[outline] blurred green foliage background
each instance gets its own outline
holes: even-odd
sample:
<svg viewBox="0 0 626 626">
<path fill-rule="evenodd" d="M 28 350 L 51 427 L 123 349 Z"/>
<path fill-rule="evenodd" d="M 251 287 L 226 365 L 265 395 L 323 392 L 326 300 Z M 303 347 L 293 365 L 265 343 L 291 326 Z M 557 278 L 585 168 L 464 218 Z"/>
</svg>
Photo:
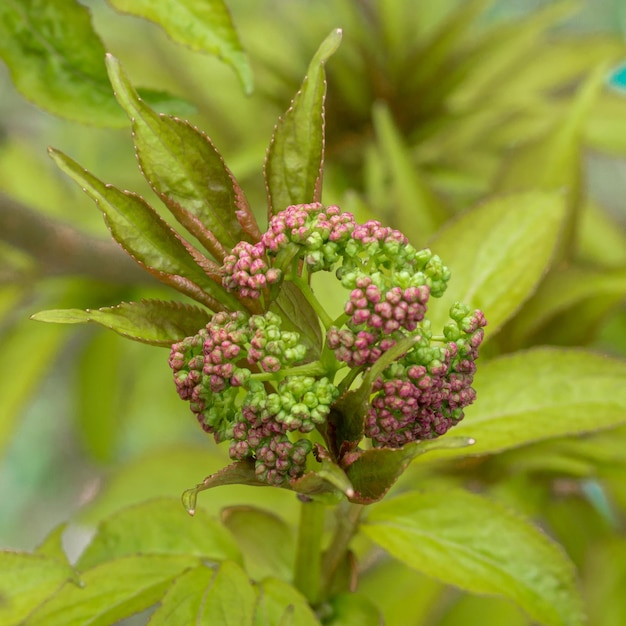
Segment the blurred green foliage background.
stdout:
<svg viewBox="0 0 626 626">
<path fill-rule="evenodd" d="M 287 107 L 318 44 L 332 28 L 344 28 L 344 44 L 328 66 L 327 141 L 324 201 L 403 229 L 415 245 L 424 245 L 440 226 L 474 204 L 509 190 L 564 187 L 577 218 L 577 232 L 532 300 L 487 347 L 494 354 L 545 344 L 590 347 L 626 358 L 626 91 L 607 87 L 610 71 L 626 60 L 626 6 L 619 0 L 588 0 L 582 3 L 528 2 L 301 0 L 231 0 L 228 4 L 254 72 L 255 92 L 246 97 L 233 71 L 218 60 L 175 45 L 155 24 L 117 13 L 103 1 L 85 2 L 106 48 L 122 60 L 134 83 L 167 91 L 182 99 L 181 114 L 208 133 L 242 184 L 263 225 L 266 206 L 261 167 L 275 120 Z M 207 440 L 177 396 L 166 363 L 167 351 L 132 343 L 99 328 L 44 325 L 28 320 L 28 315 L 45 308 L 106 306 L 147 296 L 169 298 L 167 291 L 130 265 L 109 239 L 90 200 L 56 169 L 45 153 L 49 144 L 70 155 L 102 179 L 158 202 L 137 169 L 127 125 L 118 129 L 84 125 L 48 114 L 21 97 L 5 66 L 0 66 L 0 544 L 32 549 L 55 524 L 72 517 L 76 527 L 69 540 L 78 546 L 91 523 L 125 504 L 156 495 L 176 495 L 222 465 L 227 455 Z M 546 442 L 442 471 L 464 477 L 540 520 L 563 544 L 581 571 L 594 624 L 624 624 L 626 610 L 618 605 L 620 583 L 626 576 L 626 432 L 624 428 L 583 439 Z M 504 602 L 464 596 L 395 565 L 398 595 L 387 595 L 389 623 L 458 625 L 479 610 L 482 623 L 527 623 Z M 228 503 L 250 502 L 295 516 L 291 493 L 235 487 L 213 492 L 204 504 L 215 512 Z M 401 592 L 405 586 L 420 590 L 409 615 Z M 381 571 L 362 588 L 375 588 Z"/>
</svg>

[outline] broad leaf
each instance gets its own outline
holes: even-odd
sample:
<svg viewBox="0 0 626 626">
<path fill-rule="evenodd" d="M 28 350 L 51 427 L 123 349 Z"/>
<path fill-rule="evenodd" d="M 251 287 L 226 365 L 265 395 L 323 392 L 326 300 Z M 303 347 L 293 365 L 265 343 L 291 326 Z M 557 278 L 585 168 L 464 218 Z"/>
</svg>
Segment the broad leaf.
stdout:
<svg viewBox="0 0 626 626">
<path fill-rule="evenodd" d="M 59 167 L 87 192 L 102 212 L 113 236 L 132 257 L 160 280 L 213 309 L 218 311 L 226 305 L 239 309 L 238 301 L 221 286 L 216 272 L 218 267 L 188 248 L 178 234 L 138 195 L 128 192 L 123 192 L 110 185 L 106 185 L 67 156 L 55 150 L 50 150 L 51 155 Z M 198 265 L 198 259 L 204 266 Z M 212 279 L 207 272 L 213 274 Z"/>
<path fill-rule="evenodd" d="M 66 582 L 74 577 L 73 570 L 67 563 L 41 554 L 31 554 L 16 552 L 0 552 L 0 622 L 5 626 L 12 626 L 20 624 L 27 616 Z"/>
<path fill-rule="evenodd" d="M 186 122 L 176 118 L 158 115 L 139 98 L 117 59 L 108 54 L 106 61 L 110 79 L 120 104 L 131 119 L 137 156 L 143 174 L 180 223 L 191 232 L 216 259 L 221 260 L 236 243 L 249 237 L 244 232 L 244 227 L 256 226 L 242 191 L 208 137 Z M 251 235 L 255 238 L 259 233 L 255 231 Z"/>
<path fill-rule="evenodd" d="M 37 610 L 24 622 L 24 626 L 50 626 L 57 623 L 66 626 L 109 626 L 119 620 L 144 610 L 159 601 L 173 580 L 185 570 L 198 564 L 198 559 L 193 557 L 151 555 L 149 556 L 131 556 L 110 561 L 84 572 L 81 576 L 82 586 L 68 583 L 47 602 Z"/>
<path fill-rule="evenodd" d="M 240 560 L 239 551 L 230 533 L 219 523 L 201 509 L 197 511 L 195 520 L 187 515 L 177 499 L 157 499 L 124 509 L 101 522 L 94 538 L 79 559 L 77 567 L 82 570 L 93 567 L 104 562 L 133 554 L 194 556 L 205 560 L 218 561 L 229 559 Z"/>
<path fill-rule="evenodd" d="M 105 48 L 92 26 L 88 9 L 75 0 L 4 0 L 0 5 L 0 56 L 8 66 L 14 83 L 25 97 L 39 106 L 57 115 L 92 125 L 111 126 L 123 126 L 126 122 L 116 103 L 108 82 L 104 62 Z M 171 112 L 189 110 L 190 106 L 171 96 L 156 92 L 145 92 L 144 96 L 154 102 L 163 101 Z"/>
<path fill-rule="evenodd" d="M 292 530 L 281 518 L 274 514 L 264 510 L 248 506 L 238 506 L 225 509 L 222 513 L 222 521 L 235 537 L 238 545 L 243 554 L 246 572 L 255 580 L 263 580 L 271 575 L 283 580 L 288 580 L 292 574 L 295 546 Z"/>
<path fill-rule="evenodd" d="M 620 425 L 626 421 L 626 362 L 581 350 L 568 350 L 541 348 L 504 356 L 479 365 L 473 384 L 477 394 L 476 403 L 467 408 L 464 420 L 453 429 L 454 436 L 469 436 L 477 441 L 471 448 L 441 452 L 435 451 L 424 457 L 424 462 L 445 457 L 489 454 L 541 440 L 595 431 Z"/>
<path fill-rule="evenodd" d="M 231 561 L 227 561 L 222 564 L 217 572 L 206 567 L 198 567 L 187 572 L 174 583 L 162 600 L 159 607 L 149 620 L 149 626 L 168 626 L 174 624 L 193 624 L 197 626 L 212 626 L 218 624 L 226 626 L 251 626 L 256 602 L 256 592 L 244 571 Z"/>
<path fill-rule="evenodd" d="M 306 76 L 290 107 L 276 127 L 268 151 L 265 166 L 265 177 L 268 196 L 270 217 L 291 205 L 314 202 L 321 200 L 322 173 L 324 146 L 324 106 L 326 87 L 324 66 L 329 57 L 338 49 L 342 35 L 341 30 L 334 30 L 323 42 L 312 59 Z"/>
<path fill-rule="evenodd" d="M 160 25 L 174 41 L 185 45 L 194 50 L 211 53 L 221 58 L 235 70 L 246 92 L 250 95 L 253 85 L 252 72 L 232 22 L 226 3 L 222 0 L 168 0 L 157 2 L 150 0 L 108 0 L 111 5 L 120 11 L 146 18 Z"/>
<path fill-rule="evenodd" d="M 430 244 L 433 251 L 441 257 L 453 274 L 443 298 L 430 300 L 428 316 L 436 333 L 448 319 L 448 310 L 456 300 L 484 311 L 488 324 L 488 332 L 493 335 L 534 291 L 550 263 L 565 215 L 564 197 L 558 193 L 531 192 L 494 199 L 466 213 L 441 231 Z"/>
<path fill-rule="evenodd" d="M 575 626 L 583 623 L 581 603 L 576 590 L 573 566 L 559 547 L 526 521 L 503 507 L 485 498 L 460 490 L 446 490 L 407 494 L 372 507 L 362 528 L 365 534 L 399 560 L 428 575 L 474 593 L 503 595 L 520 606 L 536 621 L 547 626 Z"/>
<path fill-rule="evenodd" d="M 319 622 L 304 596 L 292 586 L 285 582 L 274 578 L 269 578 L 259 583 L 259 598 L 254 620 L 254 626 L 321 626 Z"/>
<path fill-rule="evenodd" d="M 97 310 L 64 309 L 43 311 L 35 314 L 30 318 L 39 321 L 70 324 L 94 322 L 112 330 L 127 338 L 157 346 L 169 347 L 174 343 L 188 336 L 194 335 L 209 322 L 211 316 L 206 310 L 195 306 L 176 302 L 167 302 L 156 300 L 144 300 L 134 303 L 122 303 L 113 307 L 102 308 Z"/>
</svg>

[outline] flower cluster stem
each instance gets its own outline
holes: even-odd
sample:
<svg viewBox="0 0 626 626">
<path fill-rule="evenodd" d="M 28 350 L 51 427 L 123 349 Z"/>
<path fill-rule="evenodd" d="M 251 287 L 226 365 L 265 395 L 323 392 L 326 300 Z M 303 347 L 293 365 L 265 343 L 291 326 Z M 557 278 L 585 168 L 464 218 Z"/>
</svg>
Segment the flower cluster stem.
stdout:
<svg viewBox="0 0 626 626">
<path fill-rule="evenodd" d="M 321 503 L 313 500 L 301 503 L 294 573 L 294 583 L 296 588 L 306 597 L 310 604 L 314 605 L 319 601 L 321 573 L 321 551 L 325 514 L 325 506 Z"/>
</svg>

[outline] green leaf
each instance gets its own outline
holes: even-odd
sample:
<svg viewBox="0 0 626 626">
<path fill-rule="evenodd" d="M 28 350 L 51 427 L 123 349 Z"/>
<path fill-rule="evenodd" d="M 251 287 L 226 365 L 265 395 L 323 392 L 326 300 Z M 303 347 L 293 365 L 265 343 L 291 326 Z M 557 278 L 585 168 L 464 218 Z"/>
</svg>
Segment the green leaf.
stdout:
<svg viewBox="0 0 626 626">
<path fill-rule="evenodd" d="M 126 122 L 116 103 L 108 81 L 104 62 L 105 48 L 92 26 L 88 9 L 75 0 L 4 0 L 0 6 L 0 56 L 8 66 L 13 81 L 20 92 L 28 99 L 51 113 L 91 125 L 108 126 L 123 126 Z M 167 103 L 168 110 L 188 110 L 189 106 L 181 100 L 159 92 L 145 92 L 145 97 L 158 102 Z"/>
<path fill-rule="evenodd" d="M 307 74 L 289 109 L 277 124 L 268 151 L 265 166 L 265 177 L 268 196 L 270 217 L 291 205 L 321 201 L 321 195 L 324 140 L 324 106 L 326 87 L 324 65 L 340 44 L 342 33 L 340 29 L 331 32 L 318 49 L 309 66 Z"/>
<path fill-rule="evenodd" d="M 540 348 L 501 357 L 479 365 L 473 384 L 477 394 L 475 403 L 466 409 L 465 419 L 453 430 L 455 436 L 470 436 L 477 441 L 470 449 L 449 450 L 441 453 L 435 450 L 423 459 L 428 461 L 444 457 L 489 454 L 541 440 L 595 431 L 616 426 L 626 421 L 626 362 L 581 350 Z"/>
<path fill-rule="evenodd" d="M 151 20 L 161 26 L 174 41 L 185 45 L 194 50 L 214 54 L 230 65 L 235 71 L 246 93 L 251 94 L 253 87 L 252 71 L 236 32 L 226 4 L 223 0 L 168 0 L 157 2 L 149 0 L 107 0 L 117 10 Z"/>
<path fill-rule="evenodd" d="M 149 556 L 131 556 L 109 561 L 84 572 L 81 577 L 82 587 L 68 583 L 46 603 L 25 621 L 23 626 L 51 626 L 56 623 L 65 626 L 109 626 L 119 620 L 144 610 L 159 601 L 173 580 L 188 568 L 198 564 L 198 560 L 193 557 L 151 555 Z"/>
<path fill-rule="evenodd" d="M 235 537 L 237 544 L 242 551 L 246 570 L 252 579 L 259 580 L 272 576 L 285 580 L 289 579 L 292 574 L 295 550 L 295 542 L 292 530 L 281 518 L 274 514 L 257 508 L 242 505 L 225 509 L 222 513 L 222 522 Z"/>
<path fill-rule="evenodd" d="M 340 593 L 333 597 L 330 602 L 332 609 L 332 615 L 330 619 L 324 623 L 329 626 L 379 626 L 385 622 L 378 608 L 369 598 L 362 594 L 354 593 Z"/>
<path fill-rule="evenodd" d="M 140 302 L 122 303 L 118 305 L 94 310 L 64 309 L 43 311 L 35 314 L 30 318 L 38 321 L 69 324 L 94 322 L 112 330 L 125 337 L 148 344 L 165 347 L 169 347 L 177 341 L 196 334 L 200 329 L 205 327 L 211 316 L 209 312 L 196 306 L 175 302 L 166 302 L 158 300 L 144 300 Z"/>
<path fill-rule="evenodd" d="M 168 591 L 149 621 L 149 626 L 169 626 L 175 624 L 193 624 L 197 626 L 211 626 L 219 624 L 226 626 L 252 626 L 257 594 L 245 572 L 237 565 L 231 561 L 224 561 L 216 572 L 206 567 L 198 567 L 187 572 L 178 579 Z"/>
<path fill-rule="evenodd" d="M 35 554 L 56 560 L 69 566 L 69 562 L 62 543 L 62 539 L 64 534 L 67 529 L 67 523 L 62 523 L 55 527 L 36 548 Z"/>
<path fill-rule="evenodd" d="M 122 510 L 101 522 L 94 538 L 79 559 L 77 566 L 81 570 L 93 567 L 107 561 L 135 554 L 192 556 L 213 561 L 228 559 L 240 560 L 239 551 L 230 533 L 218 522 L 201 509 L 197 511 L 195 520 L 187 515 L 177 499 L 155 499 Z"/>
<path fill-rule="evenodd" d="M 235 244 L 246 237 L 244 227 L 256 226 L 244 195 L 237 183 L 208 137 L 186 122 L 172 117 L 158 115 L 140 99 L 116 57 L 107 54 L 106 62 L 111 82 L 119 102 L 131 119 L 136 150 L 142 173 L 179 222 L 192 233 L 215 258 L 221 260 Z M 259 233 L 257 228 L 251 235 L 258 238 Z"/>
<path fill-rule="evenodd" d="M 392 206 L 391 217 L 396 225 L 406 234 L 413 245 L 420 248 L 447 218 L 447 212 L 441 201 L 424 181 L 421 174 L 413 163 L 411 156 L 387 106 L 380 103 L 374 106 L 373 115 L 374 126 L 381 153 L 381 165 L 388 173 L 391 180 L 391 196 Z"/>
<path fill-rule="evenodd" d="M 585 301 L 594 300 L 607 296 L 614 296 L 616 303 L 626 298 L 626 270 L 606 270 L 600 271 L 571 266 L 561 270 L 550 273 L 541 284 L 535 294 L 526 304 L 520 315 L 516 316 L 507 327 L 505 340 L 508 345 L 522 345 L 560 314 L 569 311 L 576 314 Z"/>
<path fill-rule="evenodd" d="M 72 568 L 66 563 L 42 554 L 31 554 L 16 552 L 0 552 L 0 621 L 5 626 L 11 626 L 19 624 L 38 606 L 48 598 L 67 581 L 75 577 Z"/>
<path fill-rule="evenodd" d="M 129 192 L 123 192 L 110 185 L 106 185 L 67 156 L 55 150 L 51 150 L 50 154 L 60 168 L 85 190 L 102 212 L 113 236 L 132 257 L 160 280 L 213 309 L 221 310 L 226 305 L 239 309 L 238 301 L 221 286 L 217 272 L 217 266 L 186 245 L 180 237 L 141 197 Z"/>
<path fill-rule="evenodd" d="M 440 329 L 448 318 L 448 312 L 454 301 L 461 301 L 484 312 L 488 322 L 488 334 L 496 332 L 534 291 L 551 260 L 565 215 L 564 197 L 558 193 L 529 192 L 494 199 L 466 213 L 441 231 L 429 246 L 441 257 L 453 274 L 443 298 L 430 300 L 428 316 L 435 329 Z"/>
<path fill-rule="evenodd" d="M 254 626 L 321 626 L 319 622 L 309 605 L 305 597 L 293 587 L 284 581 L 272 578 L 268 578 L 259 584 L 259 599 L 254 620 Z"/>
<path fill-rule="evenodd" d="M 460 490 L 446 490 L 407 494 L 372 507 L 362 527 L 364 533 L 396 558 L 433 577 L 474 593 L 505 596 L 520 606 L 536 621 L 547 626 L 574 626 L 583 623 L 581 603 L 576 590 L 573 566 L 559 547 L 526 521 L 503 507 L 485 498 Z"/>
</svg>

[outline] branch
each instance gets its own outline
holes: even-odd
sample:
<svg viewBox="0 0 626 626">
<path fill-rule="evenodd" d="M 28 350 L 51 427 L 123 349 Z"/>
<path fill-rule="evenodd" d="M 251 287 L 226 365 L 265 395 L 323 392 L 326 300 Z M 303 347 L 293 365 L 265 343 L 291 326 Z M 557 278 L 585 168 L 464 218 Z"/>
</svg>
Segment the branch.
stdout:
<svg viewBox="0 0 626 626">
<path fill-rule="evenodd" d="M 50 218 L 26 206 L 5 194 L 0 193 L 0 239 L 32 256 L 38 264 L 39 275 L 52 276 L 64 275 L 83 276 L 123 285 L 155 283 L 155 279 L 142 269 L 116 244 L 87 234 L 62 221 Z"/>
</svg>

